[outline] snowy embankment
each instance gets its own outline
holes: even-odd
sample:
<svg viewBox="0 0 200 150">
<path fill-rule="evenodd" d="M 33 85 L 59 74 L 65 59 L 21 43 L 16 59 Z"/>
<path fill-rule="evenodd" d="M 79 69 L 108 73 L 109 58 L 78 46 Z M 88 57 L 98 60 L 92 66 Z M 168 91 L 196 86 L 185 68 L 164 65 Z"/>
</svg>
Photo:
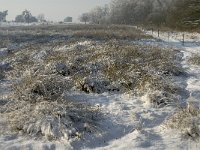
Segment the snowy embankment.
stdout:
<svg viewBox="0 0 200 150">
<path fill-rule="evenodd" d="M 42 149 L 46 150 L 51 149 L 51 150 L 78 149 L 120 150 L 129 149 L 175 149 L 179 150 L 186 149 L 198 149 L 199 145 L 196 143 L 189 140 L 182 140 L 181 135 L 178 131 L 166 129 L 164 125 L 165 120 L 173 114 L 176 108 L 174 105 L 161 108 L 152 107 L 147 103 L 149 100 L 148 94 L 141 97 L 134 96 L 129 93 L 119 94 L 121 93 L 113 94 L 108 93 L 98 94 L 87 94 L 83 92 L 72 91 L 71 91 L 66 94 L 67 99 L 73 101 L 86 102 L 94 105 L 104 113 L 105 118 L 98 123 L 99 132 L 95 136 L 89 135 L 91 134 L 86 135 L 84 139 L 77 141 L 70 141 L 62 140 L 58 142 L 34 141 L 28 137 L 13 135 L 0 136 L 0 149 L 15 149 L 30 150 L 28 149 L 38 150 Z M 174 81 L 190 93 L 190 97 L 185 96 L 185 99 L 181 96 L 181 103 L 183 103 L 187 100 L 193 100 L 199 102 L 200 94 L 200 67 L 190 65 L 187 60 L 194 53 L 200 53 L 200 35 L 190 36 L 186 36 L 185 45 L 182 45 L 181 37 L 182 33 L 178 34 L 173 33 L 168 40 L 168 33 L 160 33 L 160 40 L 145 41 L 135 42 L 139 44 L 153 45 L 181 50 L 183 57 L 182 64 L 188 74 L 187 77 L 177 77 Z M 0 86 L 0 100 L 2 101 L 9 93 L 9 82 L 2 82 Z M 83 47 L 91 46 L 88 41 L 77 44 L 78 50 L 79 50 Z M 68 48 L 70 49 L 74 48 L 74 46 L 70 47 L 58 49 L 59 52 Z M 1 118 L 0 123 L 0 127 L 3 128 L 3 122 Z M 188 95 L 182 91 L 182 94 Z M 151 34 L 149 31 L 147 34 Z M 155 32 L 155 38 L 157 35 Z"/>
</svg>

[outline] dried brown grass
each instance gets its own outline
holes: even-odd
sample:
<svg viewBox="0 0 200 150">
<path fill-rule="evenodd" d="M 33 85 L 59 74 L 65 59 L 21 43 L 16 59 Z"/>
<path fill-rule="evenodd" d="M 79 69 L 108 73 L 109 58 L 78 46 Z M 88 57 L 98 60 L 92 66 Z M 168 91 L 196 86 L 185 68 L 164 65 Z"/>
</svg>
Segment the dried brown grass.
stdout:
<svg viewBox="0 0 200 150">
<path fill-rule="evenodd" d="M 193 102 L 189 102 L 186 108 L 181 108 L 173 115 L 166 121 L 166 125 L 168 128 L 177 129 L 181 132 L 184 138 L 186 138 L 191 139 L 195 141 L 199 141 L 200 139 L 200 121 L 199 123 L 200 117 L 200 110 L 197 104 Z"/>
<path fill-rule="evenodd" d="M 193 54 L 189 59 L 188 61 L 192 64 L 196 65 L 200 65 L 200 55 L 196 54 Z"/>
</svg>

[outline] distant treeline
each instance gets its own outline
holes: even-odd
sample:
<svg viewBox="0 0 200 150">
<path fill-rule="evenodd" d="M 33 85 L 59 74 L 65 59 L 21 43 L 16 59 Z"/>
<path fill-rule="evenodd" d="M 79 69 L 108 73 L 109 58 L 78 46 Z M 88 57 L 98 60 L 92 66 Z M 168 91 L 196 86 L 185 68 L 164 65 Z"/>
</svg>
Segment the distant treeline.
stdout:
<svg viewBox="0 0 200 150">
<path fill-rule="evenodd" d="M 16 16 L 15 18 L 15 22 L 29 23 L 36 22 L 46 22 L 44 15 L 45 14 L 40 14 L 36 17 L 32 15 L 30 11 L 26 10 L 23 10 L 21 14 Z M 1 12 L 0 13 L 0 22 L 6 22 L 6 17 L 8 14 L 8 10 L 5 11 Z"/>
<path fill-rule="evenodd" d="M 160 26 L 171 27 L 181 29 L 190 28 L 194 29 L 196 28 L 200 28 L 200 0 L 113 0 L 110 4 L 102 7 L 97 7 L 90 11 L 91 12 L 83 13 L 80 17 L 81 21 L 86 23 L 88 22 L 98 24 L 109 24 L 107 23 L 116 24 L 139 25 L 157 26 L 160 27 Z"/>
<path fill-rule="evenodd" d="M 16 16 L 14 22 L 26 23 L 41 22 L 43 23 L 46 22 L 48 21 L 46 20 L 44 14 L 40 14 L 36 17 L 37 16 L 33 16 L 31 12 L 27 10 L 23 10 L 21 14 Z M 1 12 L 0 10 L 0 22 L 6 22 L 6 18 L 8 14 L 8 10 L 4 11 Z M 65 18 L 64 21 L 65 22 L 72 22 L 73 18 L 69 16 Z"/>
</svg>

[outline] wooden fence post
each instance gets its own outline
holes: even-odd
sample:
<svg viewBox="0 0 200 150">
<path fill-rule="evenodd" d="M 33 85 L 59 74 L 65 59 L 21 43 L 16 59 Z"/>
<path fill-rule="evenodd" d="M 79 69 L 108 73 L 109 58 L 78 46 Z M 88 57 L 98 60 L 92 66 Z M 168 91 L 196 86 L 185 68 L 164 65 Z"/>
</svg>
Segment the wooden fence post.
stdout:
<svg viewBox="0 0 200 150">
<path fill-rule="evenodd" d="M 158 28 L 158 37 L 160 37 L 160 32 Z"/>
<path fill-rule="evenodd" d="M 185 37 L 184 32 L 182 36 L 183 36 L 182 42 L 184 43 L 182 43 L 184 47 L 185 41 Z"/>
<path fill-rule="evenodd" d="M 169 43 L 170 32 L 168 32 L 168 41 Z"/>
</svg>

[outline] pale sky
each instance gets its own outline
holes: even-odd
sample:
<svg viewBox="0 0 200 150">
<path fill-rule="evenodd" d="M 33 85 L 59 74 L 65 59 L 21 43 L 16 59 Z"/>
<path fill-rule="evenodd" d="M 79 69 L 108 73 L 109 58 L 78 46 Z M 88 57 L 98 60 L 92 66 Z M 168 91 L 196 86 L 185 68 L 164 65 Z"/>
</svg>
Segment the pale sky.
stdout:
<svg viewBox="0 0 200 150">
<path fill-rule="evenodd" d="M 26 9 L 31 11 L 32 15 L 35 16 L 42 13 L 45 14 L 45 18 L 48 20 L 59 21 L 63 21 L 64 18 L 68 16 L 72 16 L 73 20 L 77 21 L 77 19 L 80 15 L 81 14 L 88 11 L 96 6 L 104 6 L 102 5 L 107 4 L 112 0 L 0 0 L 0 11 L 7 10 L 8 10 L 8 13 L 7 20 L 14 20 L 16 15 L 20 15 L 22 11 Z"/>
</svg>

